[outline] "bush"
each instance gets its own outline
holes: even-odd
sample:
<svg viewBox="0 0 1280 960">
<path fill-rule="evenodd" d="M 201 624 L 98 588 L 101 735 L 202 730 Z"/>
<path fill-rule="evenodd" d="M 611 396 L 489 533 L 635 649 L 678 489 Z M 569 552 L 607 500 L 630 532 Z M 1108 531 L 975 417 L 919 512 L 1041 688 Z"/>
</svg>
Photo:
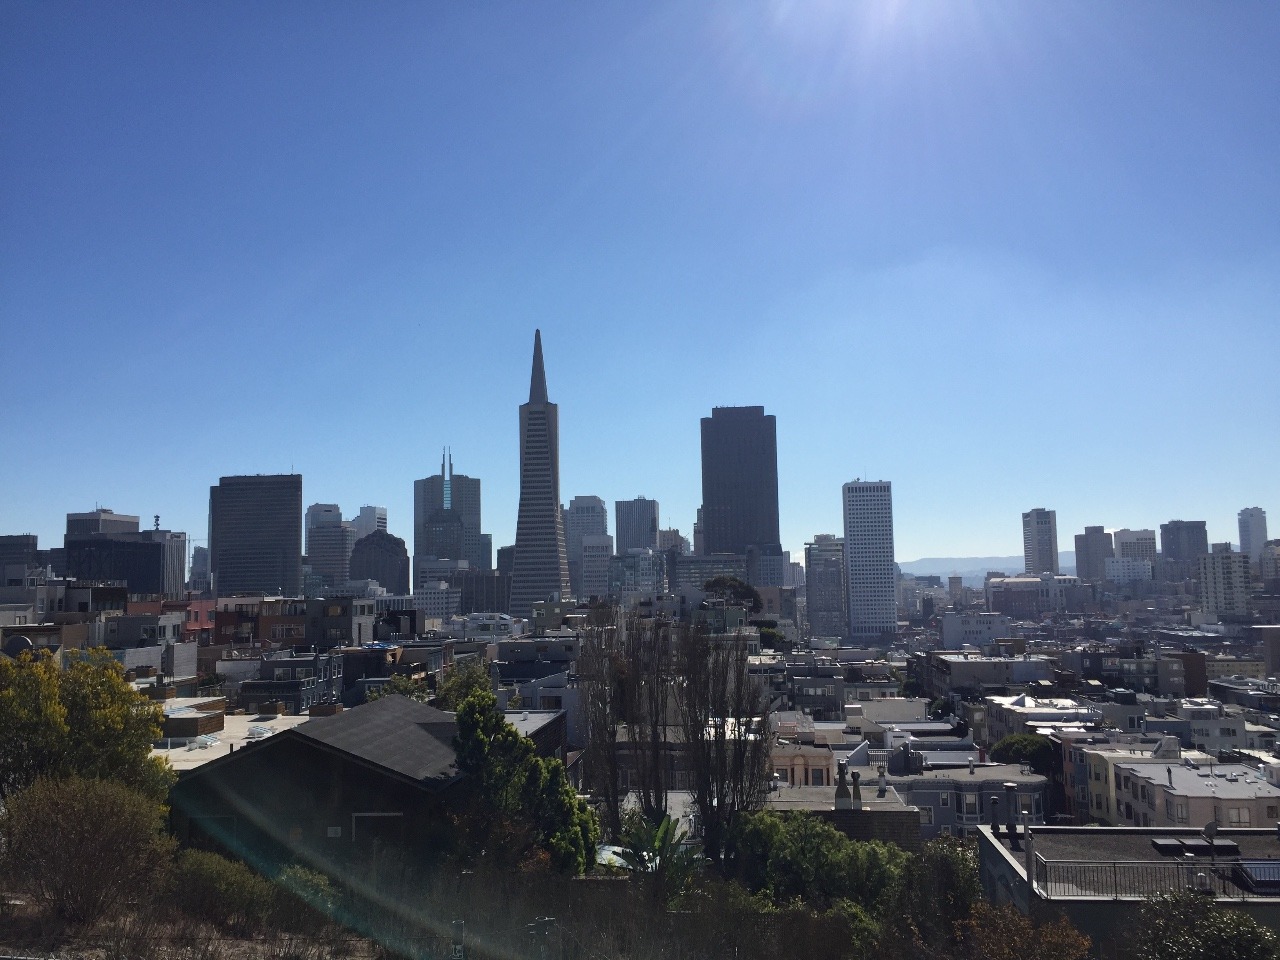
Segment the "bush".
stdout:
<svg viewBox="0 0 1280 960">
<path fill-rule="evenodd" d="M 12 884 L 59 918 L 74 922 L 91 922 L 123 906 L 133 892 L 145 891 L 171 858 L 172 841 L 164 832 L 165 808 L 119 783 L 71 777 L 63 780 L 40 779 L 24 790 L 7 798 L 5 811 L 0 816 L 0 865 Z"/>
</svg>

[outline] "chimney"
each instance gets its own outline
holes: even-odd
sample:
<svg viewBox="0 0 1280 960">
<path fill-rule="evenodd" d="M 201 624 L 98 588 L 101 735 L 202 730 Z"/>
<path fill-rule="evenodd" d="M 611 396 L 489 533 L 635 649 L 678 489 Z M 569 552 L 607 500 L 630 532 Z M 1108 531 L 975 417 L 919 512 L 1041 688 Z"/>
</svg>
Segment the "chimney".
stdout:
<svg viewBox="0 0 1280 960">
<path fill-rule="evenodd" d="M 1000 834 L 999 809 L 1000 800 L 998 795 L 993 795 L 990 800 L 991 822 L 992 834 L 998 841 Z"/>
<path fill-rule="evenodd" d="M 971 776 L 975 775 L 975 763 L 974 759 L 971 755 L 968 762 L 969 774 Z"/>
<path fill-rule="evenodd" d="M 877 796 L 883 799 L 887 794 L 887 785 L 886 768 L 884 764 L 878 765 L 879 781 Z"/>
<path fill-rule="evenodd" d="M 1007 781 L 1004 785 L 1006 808 L 1006 827 L 1012 849 L 1016 850 L 1020 849 L 1017 832 L 1016 818 L 1017 808 L 1016 783 Z"/>
<path fill-rule="evenodd" d="M 838 782 L 835 793 L 835 810 L 852 810 L 853 806 L 850 789 L 847 783 L 847 760 L 839 760 L 838 765 Z"/>
</svg>

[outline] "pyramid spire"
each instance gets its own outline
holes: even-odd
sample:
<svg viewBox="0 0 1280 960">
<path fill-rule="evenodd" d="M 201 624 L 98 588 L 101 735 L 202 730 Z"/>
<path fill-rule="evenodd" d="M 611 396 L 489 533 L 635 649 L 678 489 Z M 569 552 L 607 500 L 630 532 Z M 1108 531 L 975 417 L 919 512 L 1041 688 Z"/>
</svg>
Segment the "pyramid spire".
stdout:
<svg viewBox="0 0 1280 960">
<path fill-rule="evenodd" d="M 529 403 L 546 404 L 548 399 L 542 349 L 540 335 L 540 329 L 535 329 L 534 351 L 529 398 Z"/>
</svg>

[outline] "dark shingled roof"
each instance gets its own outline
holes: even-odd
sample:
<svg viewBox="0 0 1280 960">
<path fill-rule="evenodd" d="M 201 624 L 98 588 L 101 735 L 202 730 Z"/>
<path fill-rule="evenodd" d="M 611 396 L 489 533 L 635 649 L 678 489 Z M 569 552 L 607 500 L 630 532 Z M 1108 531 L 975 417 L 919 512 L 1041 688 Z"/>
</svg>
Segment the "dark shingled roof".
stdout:
<svg viewBox="0 0 1280 960">
<path fill-rule="evenodd" d="M 425 785 L 433 780 L 441 787 L 459 777 L 453 742 L 457 729 L 455 715 L 398 695 L 390 695 L 331 716 L 315 718 L 293 729 L 293 733 L 376 766 L 382 767 Z"/>
</svg>

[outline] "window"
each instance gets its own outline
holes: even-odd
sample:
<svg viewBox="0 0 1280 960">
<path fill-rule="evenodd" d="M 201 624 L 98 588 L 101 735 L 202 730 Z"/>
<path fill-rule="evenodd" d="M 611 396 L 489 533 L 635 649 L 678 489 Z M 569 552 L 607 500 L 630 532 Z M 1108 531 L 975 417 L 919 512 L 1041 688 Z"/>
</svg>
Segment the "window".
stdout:
<svg viewBox="0 0 1280 960">
<path fill-rule="evenodd" d="M 921 823 L 925 825 L 933 825 L 933 808 L 930 806 L 920 806 L 920 813 Z"/>
<path fill-rule="evenodd" d="M 1236 808 L 1228 808 L 1228 825 L 1232 827 L 1249 827 L 1251 823 L 1250 811 L 1248 807 L 1240 807 Z"/>
<path fill-rule="evenodd" d="M 944 792 L 941 796 L 941 806 L 944 808 L 948 808 L 950 805 L 950 794 Z"/>
<path fill-rule="evenodd" d="M 1273 805 L 1268 805 L 1266 808 L 1266 817 L 1270 820 L 1280 819 L 1280 807 Z"/>
</svg>

